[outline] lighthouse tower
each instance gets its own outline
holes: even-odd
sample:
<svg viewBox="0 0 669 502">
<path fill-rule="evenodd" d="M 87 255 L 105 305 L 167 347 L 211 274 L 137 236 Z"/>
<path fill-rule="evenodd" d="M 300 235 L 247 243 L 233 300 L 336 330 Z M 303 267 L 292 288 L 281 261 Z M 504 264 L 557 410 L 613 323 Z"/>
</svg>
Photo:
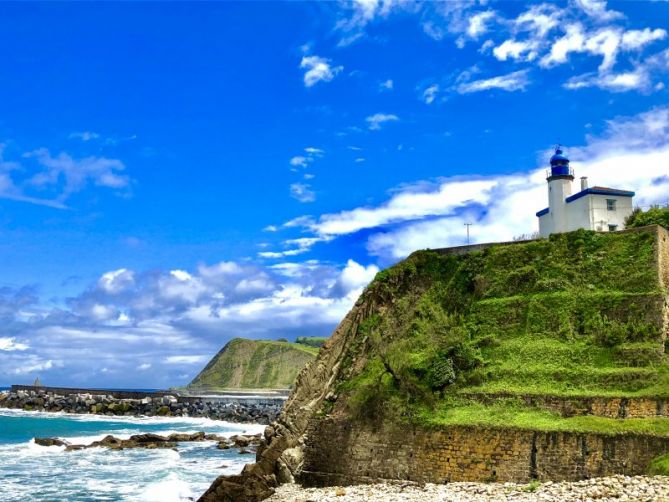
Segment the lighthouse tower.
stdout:
<svg viewBox="0 0 669 502">
<path fill-rule="evenodd" d="M 598 186 L 588 187 L 588 182 L 586 176 L 581 178 L 580 192 L 572 194 L 572 186 L 574 179 L 574 174 L 569 164 L 570 162 L 559 145 L 550 159 L 550 168 L 547 173 L 548 195 L 549 206 L 535 214 L 539 220 L 539 234 L 543 237 L 547 237 L 551 234 L 571 231 L 581 228 L 603 232 L 620 230 L 624 229 L 625 218 L 633 211 L 632 199 L 635 194 L 631 191 Z"/>
<path fill-rule="evenodd" d="M 564 232 L 568 230 L 568 218 L 565 200 L 572 195 L 572 185 L 574 178 L 573 170 L 569 166 L 569 159 L 564 153 L 562 149 L 558 146 L 550 160 L 550 168 L 547 179 L 548 185 L 549 213 L 552 220 L 549 224 L 552 228 L 552 233 Z"/>
</svg>

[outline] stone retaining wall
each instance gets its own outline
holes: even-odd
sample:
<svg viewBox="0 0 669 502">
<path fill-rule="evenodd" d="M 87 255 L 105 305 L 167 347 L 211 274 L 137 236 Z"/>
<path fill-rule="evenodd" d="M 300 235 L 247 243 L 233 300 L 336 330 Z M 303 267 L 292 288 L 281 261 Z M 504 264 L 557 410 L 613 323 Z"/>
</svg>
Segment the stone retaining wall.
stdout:
<svg viewBox="0 0 669 502">
<path fill-rule="evenodd" d="M 669 438 L 639 435 L 615 435 L 528 431 L 513 429 L 497 429 L 470 427 L 449 427 L 437 430 L 355 423 L 325 418 L 313 423 L 306 436 L 303 469 L 299 480 L 307 485 L 318 486 L 365 483 L 386 479 L 395 479 L 439 483 L 454 481 L 490 481 L 526 483 L 533 479 L 558 481 L 563 480 L 572 481 L 616 474 L 636 475 L 643 474 L 652 459 L 669 451 Z"/>
<path fill-rule="evenodd" d="M 590 415 L 616 419 L 635 418 L 669 417 L 669 399 L 645 398 L 595 397 L 573 397 L 545 396 L 520 396 L 508 394 L 471 394 L 463 394 L 467 398 L 486 404 L 491 404 L 498 400 L 513 398 L 519 399 L 526 405 L 535 407 L 556 413 L 563 417 Z"/>
</svg>

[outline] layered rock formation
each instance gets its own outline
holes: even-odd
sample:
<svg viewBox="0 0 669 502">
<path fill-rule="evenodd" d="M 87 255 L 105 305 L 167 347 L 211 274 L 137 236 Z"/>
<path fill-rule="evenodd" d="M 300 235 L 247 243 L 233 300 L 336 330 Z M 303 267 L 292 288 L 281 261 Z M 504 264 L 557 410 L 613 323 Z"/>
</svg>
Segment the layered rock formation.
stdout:
<svg viewBox="0 0 669 502">
<path fill-rule="evenodd" d="M 240 476 L 220 477 L 200 499 L 204 501 L 255 501 L 270 496 L 277 484 L 296 481 L 306 484 L 350 484 L 396 479 L 437 482 L 469 480 L 486 481 L 574 480 L 613 474 L 642 474 L 652 459 L 669 451 L 669 366 L 665 351 L 669 322 L 669 233 L 660 227 L 604 235 L 580 231 L 534 242 L 493 246 L 471 253 L 419 252 L 375 278 L 312 363 L 299 374 L 294 390 L 276 422 L 267 428 L 254 465 L 247 465 Z"/>
</svg>

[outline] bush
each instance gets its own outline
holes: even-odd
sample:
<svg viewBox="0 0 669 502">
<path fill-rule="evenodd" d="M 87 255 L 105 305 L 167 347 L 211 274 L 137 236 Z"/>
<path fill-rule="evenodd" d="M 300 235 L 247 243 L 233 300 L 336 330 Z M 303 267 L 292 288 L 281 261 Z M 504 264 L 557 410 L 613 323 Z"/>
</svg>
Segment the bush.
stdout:
<svg viewBox="0 0 669 502">
<path fill-rule="evenodd" d="M 637 207 L 627 218 L 624 225 L 628 228 L 633 228 L 657 224 L 669 229 L 669 206 L 662 207 L 658 206 L 654 206 L 645 211 L 644 211 Z"/>
</svg>

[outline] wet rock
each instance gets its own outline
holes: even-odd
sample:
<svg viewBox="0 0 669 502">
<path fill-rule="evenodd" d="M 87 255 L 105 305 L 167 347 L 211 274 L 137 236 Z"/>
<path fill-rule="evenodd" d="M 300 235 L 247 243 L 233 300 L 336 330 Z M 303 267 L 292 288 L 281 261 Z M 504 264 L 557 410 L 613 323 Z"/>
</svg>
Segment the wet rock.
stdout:
<svg viewBox="0 0 669 502">
<path fill-rule="evenodd" d="M 48 447 L 53 446 L 67 446 L 70 444 L 63 440 L 56 438 L 34 438 L 35 444 Z"/>
</svg>

